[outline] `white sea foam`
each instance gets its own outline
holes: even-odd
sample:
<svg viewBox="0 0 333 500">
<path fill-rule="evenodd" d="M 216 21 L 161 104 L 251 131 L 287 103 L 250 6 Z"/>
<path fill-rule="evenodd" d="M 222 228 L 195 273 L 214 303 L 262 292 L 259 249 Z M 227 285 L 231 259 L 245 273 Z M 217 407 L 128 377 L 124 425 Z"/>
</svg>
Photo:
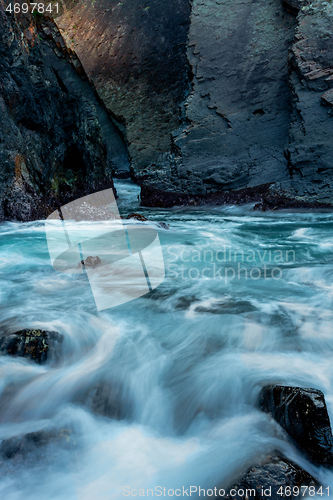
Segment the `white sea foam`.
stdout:
<svg viewBox="0 0 333 500">
<path fill-rule="evenodd" d="M 41 223 L 16 224 L 7 222 L 0 227 L 0 261 L 2 265 L 1 330 L 8 334 L 27 327 L 58 331 L 63 337 L 58 360 L 51 360 L 41 366 L 22 358 L 0 356 L 0 439 L 18 437 L 33 432 L 44 431 L 65 437 L 52 439 L 46 447 L 34 449 L 19 460 L 0 460 L 0 496 L 6 500 L 121 500 L 124 486 L 146 489 L 161 485 L 171 489 L 194 484 L 207 488 L 230 484 L 239 473 L 277 449 L 333 487 L 333 473 L 313 467 L 287 440 L 280 427 L 255 407 L 260 387 L 271 382 L 317 388 L 324 391 L 330 415 L 333 419 L 333 311 L 331 242 L 330 235 L 333 216 L 329 214 L 251 213 L 248 207 L 236 207 L 160 210 L 138 209 L 137 202 L 138 188 L 126 182 L 121 182 L 118 204 L 121 215 L 140 210 L 151 220 L 168 222 L 170 229 L 159 234 L 166 262 L 171 258 L 169 248 L 178 255 L 183 251 L 211 249 L 215 253 L 225 245 L 236 251 L 295 250 L 296 260 L 284 264 L 281 280 L 239 280 L 227 283 L 217 280 L 166 279 L 154 292 L 128 304 L 98 313 L 85 276 L 61 276 L 52 268 Z M 100 386 L 115 397 L 114 405 L 124 412 L 110 417 L 93 412 L 92 398 Z M 201 271 L 207 263 L 197 261 L 196 265 Z"/>
</svg>

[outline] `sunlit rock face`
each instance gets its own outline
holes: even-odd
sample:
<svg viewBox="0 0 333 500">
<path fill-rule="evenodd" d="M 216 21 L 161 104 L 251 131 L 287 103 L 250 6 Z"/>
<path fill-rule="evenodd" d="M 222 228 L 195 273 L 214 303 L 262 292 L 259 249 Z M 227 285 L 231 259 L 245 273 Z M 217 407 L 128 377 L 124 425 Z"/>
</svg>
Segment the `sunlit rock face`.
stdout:
<svg viewBox="0 0 333 500">
<path fill-rule="evenodd" d="M 90 192 L 102 186 L 112 186 L 112 173 L 114 156 L 118 159 L 122 144 L 119 134 L 108 118 L 107 112 L 99 102 L 85 75 L 81 64 L 75 54 L 68 50 L 54 22 L 44 17 L 35 19 L 31 14 L 11 14 L 5 11 L 5 4 L 0 1 L 0 194 L 1 198 L 0 219 L 30 220 L 45 217 L 60 203 L 71 199 L 79 194 Z"/>
<path fill-rule="evenodd" d="M 126 136 L 130 152 L 132 175 L 144 186 L 143 199 L 145 204 L 165 205 L 164 198 L 156 201 L 161 192 L 206 196 L 214 192 L 236 191 L 263 185 L 269 186 L 270 193 L 307 202 L 332 203 L 331 170 L 332 147 L 328 140 L 333 130 L 331 111 L 333 82 L 330 78 L 332 39 L 331 7 L 324 1 L 312 2 L 305 0 L 260 0 L 248 2 L 243 0 L 153 0 L 149 2 L 105 0 L 80 1 L 67 3 L 67 12 L 56 20 L 67 42 L 76 50 L 88 75 L 100 96 Z M 311 64 L 320 71 L 315 78 L 308 75 L 312 71 L 310 67 L 302 68 L 297 60 Z"/>
<path fill-rule="evenodd" d="M 187 36 L 190 23 L 190 4 L 188 0 L 167 0 L 146 2 L 137 0 L 119 2 L 114 0 L 83 1 L 74 4 L 57 22 L 68 44 L 75 49 L 82 62 L 86 72 L 107 108 L 118 121 L 119 126 L 125 133 L 132 162 L 132 172 L 137 177 L 143 178 L 151 173 L 154 178 L 159 177 L 167 185 L 172 174 L 170 169 L 176 156 L 171 134 L 181 126 L 185 118 L 182 114 L 182 106 L 186 97 L 190 91 L 190 68 L 187 58 Z"/>
</svg>

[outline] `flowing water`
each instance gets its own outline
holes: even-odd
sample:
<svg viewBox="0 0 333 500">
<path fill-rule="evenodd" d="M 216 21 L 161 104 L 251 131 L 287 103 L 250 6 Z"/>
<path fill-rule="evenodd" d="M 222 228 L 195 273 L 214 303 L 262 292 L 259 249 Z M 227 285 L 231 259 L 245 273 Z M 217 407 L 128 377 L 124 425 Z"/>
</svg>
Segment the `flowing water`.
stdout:
<svg viewBox="0 0 333 500">
<path fill-rule="evenodd" d="M 324 392 L 331 418 L 333 414 L 333 257 L 333 213 L 255 212 L 251 207 L 192 208 L 167 210 L 140 208 L 137 199 L 139 188 L 129 182 L 118 182 L 118 206 L 121 214 L 138 211 L 149 219 L 158 230 L 165 260 L 166 278 L 156 290 L 127 304 L 98 312 L 86 276 L 56 273 L 50 263 L 43 222 L 5 223 L 0 226 L 1 306 L 1 330 L 6 333 L 34 327 L 57 331 L 64 336 L 58 358 L 40 366 L 24 358 L 0 356 L 0 440 L 42 431 L 49 437 L 45 442 L 11 458 L 0 457 L 0 498 L 6 500 L 103 500 L 124 498 L 124 491 L 161 487 L 167 490 L 193 486 L 212 489 L 219 484 L 229 486 L 237 475 L 275 450 L 279 450 L 320 479 L 324 484 L 333 486 L 333 474 L 312 465 L 289 443 L 279 426 L 255 407 L 260 389 L 264 384 L 275 383 L 318 388 Z M 108 397 L 112 399 L 107 410 L 99 411 Z M 170 228 L 159 227 L 157 221 L 164 221 Z"/>
</svg>

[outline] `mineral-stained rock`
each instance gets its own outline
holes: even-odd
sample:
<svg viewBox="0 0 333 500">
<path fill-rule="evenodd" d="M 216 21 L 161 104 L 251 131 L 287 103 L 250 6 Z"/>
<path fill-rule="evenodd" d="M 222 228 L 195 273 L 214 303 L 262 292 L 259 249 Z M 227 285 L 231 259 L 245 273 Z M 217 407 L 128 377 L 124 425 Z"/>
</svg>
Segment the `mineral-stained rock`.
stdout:
<svg viewBox="0 0 333 500">
<path fill-rule="evenodd" d="M 35 329 L 33 330 L 24 330 L 8 335 L 4 335 L 0 337 L 0 352 L 9 354 L 9 355 L 29 358 L 38 363 L 44 363 L 49 358 L 57 359 L 59 355 L 59 349 L 62 341 L 62 337 L 58 332 Z"/>
<path fill-rule="evenodd" d="M 307 456 L 315 464 L 333 467 L 333 440 L 330 422 L 323 393 L 315 389 L 305 389 L 297 387 L 275 386 L 267 386 L 262 389 L 259 401 L 259 405 L 262 410 L 271 414 L 276 421 L 283 427 L 295 443 Z"/>
<path fill-rule="evenodd" d="M 112 171 L 115 163 L 126 162 L 126 149 L 118 132 L 110 120 L 104 107 L 98 100 L 86 77 L 80 62 L 75 54 L 68 50 L 54 22 L 46 17 L 35 17 L 30 14 L 4 12 L 8 2 L 0 0 L 0 211 L 0 219 L 32 220 L 45 217 L 59 205 L 83 194 L 87 194 L 95 190 L 113 186 Z"/>
<path fill-rule="evenodd" d="M 301 486 L 306 486 L 313 487 L 314 493 L 319 486 L 317 481 L 310 474 L 303 470 L 296 464 L 286 458 L 276 455 L 277 456 L 268 457 L 266 461 L 253 467 L 238 481 L 227 490 L 228 492 L 234 489 L 237 493 L 234 495 L 228 495 L 224 498 L 242 500 L 245 498 L 280 500 L 284 498 L 289 498 L 291 499 L 300 498 L 306 489 L 301 489 Z M 221 498 L 217 496 L 214 498 Z"/>
</svg>

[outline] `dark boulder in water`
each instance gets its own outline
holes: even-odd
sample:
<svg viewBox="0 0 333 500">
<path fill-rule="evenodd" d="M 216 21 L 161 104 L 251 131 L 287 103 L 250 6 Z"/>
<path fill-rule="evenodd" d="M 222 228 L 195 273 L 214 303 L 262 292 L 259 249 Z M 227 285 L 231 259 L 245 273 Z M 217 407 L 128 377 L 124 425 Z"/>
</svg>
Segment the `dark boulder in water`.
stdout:
<svg viewBox="0 0 333 500">
<path fill-rule="evenodd" d="M 137 213 L 131 213 L 125 218 L 128 219 L 133 219 L 141 222 L 145 222 L 146 221 L 151 222 L 151 221 L 141 214 Z M 170 226 L 166 223 L 162 221 L 156 223 L 163 229 L 169 229 Z"/>
<path fill-rule="evenodd" d="M 56 359 L 59 353 L 59 346 L 62 341 L 62 337 L 58 332 L 52 331 L 45 331 L 37 329 L 30 330 L 26 329 L 12 334 L 0 336 L 0 352 L 9 354 L 9 355 L 29 358 L 40 364 L 44 363 L 47 359 L 51 358 Z"/>
<path fill-rule="evenodd" d="M 224 497 L 237 500 L 247 498 L 279 500 L 287 497 L 290 499 L 297 498 L 302 496 L 302 491 L 307 491 L 304 487 L 312 487 L 311 491 L 316 492 L 319 486 L 318 482 L 308 473 L 302 469 L 296 464 L 285 458 L 277 455 L 268 457 L 266 461 L 249 469 L 244 476 L 240 479 L 230 488 L 226 491 L 231 494 Z M 231 495 L 233 489 L 236 494 Z M 219 499 L 219 496 L 214 497 Z"/>
<path fill-rule="evenodd" d="M 71 431 L 68 429 L 62 429 L 60 430 L 31 432 L 23 436 L 16 436 L 2 441 L 0 445 L 0 459 L 20 461 L 29 457 L 29 454 L 40 451 L 52 443 L 56 442 L 58 443 L 62 441 L 65 444 L 73 445 L 74 443 L 71 437 Z"/>
<path fill-rule="evenodd" d="M 65 0 L 69 11 L 56 20 L 69 47 L 75 48 L 86 72 L 111 116 L 116 118 L 128 145 L 131 162 L 131 177 L 142 185 L 142 205 L 161 207 L 217 202 L 224 203 L 233 198 L 240 204 L 249 199 L 268 209 L 285 205 L 320 204 L 332 205 L 333 168 L 332 69 L 333 44 L 331 3 L 322 1 L 290 0 L 223 1 L 151 0 L 147 5 L 138 0 L 132 0 L 130 9 L 126 2 L 115 0 Z M 264 193 L 262 202 L 258 190 Z"/>
<path fill-rule="evenodd" d="M 259 404 L 261 410 L 271 414 L 276 421 L 283 427 L 295 443 L 307 456 L 311 461 L 317 465 L 323 465 L 327 467 L 333 466 L 333 440 L 330 421 L 323 393 L 319 390 L 306 388 L 279 386 L 271 386 L 263 387 L 260 395 Z"/>
</svg>

